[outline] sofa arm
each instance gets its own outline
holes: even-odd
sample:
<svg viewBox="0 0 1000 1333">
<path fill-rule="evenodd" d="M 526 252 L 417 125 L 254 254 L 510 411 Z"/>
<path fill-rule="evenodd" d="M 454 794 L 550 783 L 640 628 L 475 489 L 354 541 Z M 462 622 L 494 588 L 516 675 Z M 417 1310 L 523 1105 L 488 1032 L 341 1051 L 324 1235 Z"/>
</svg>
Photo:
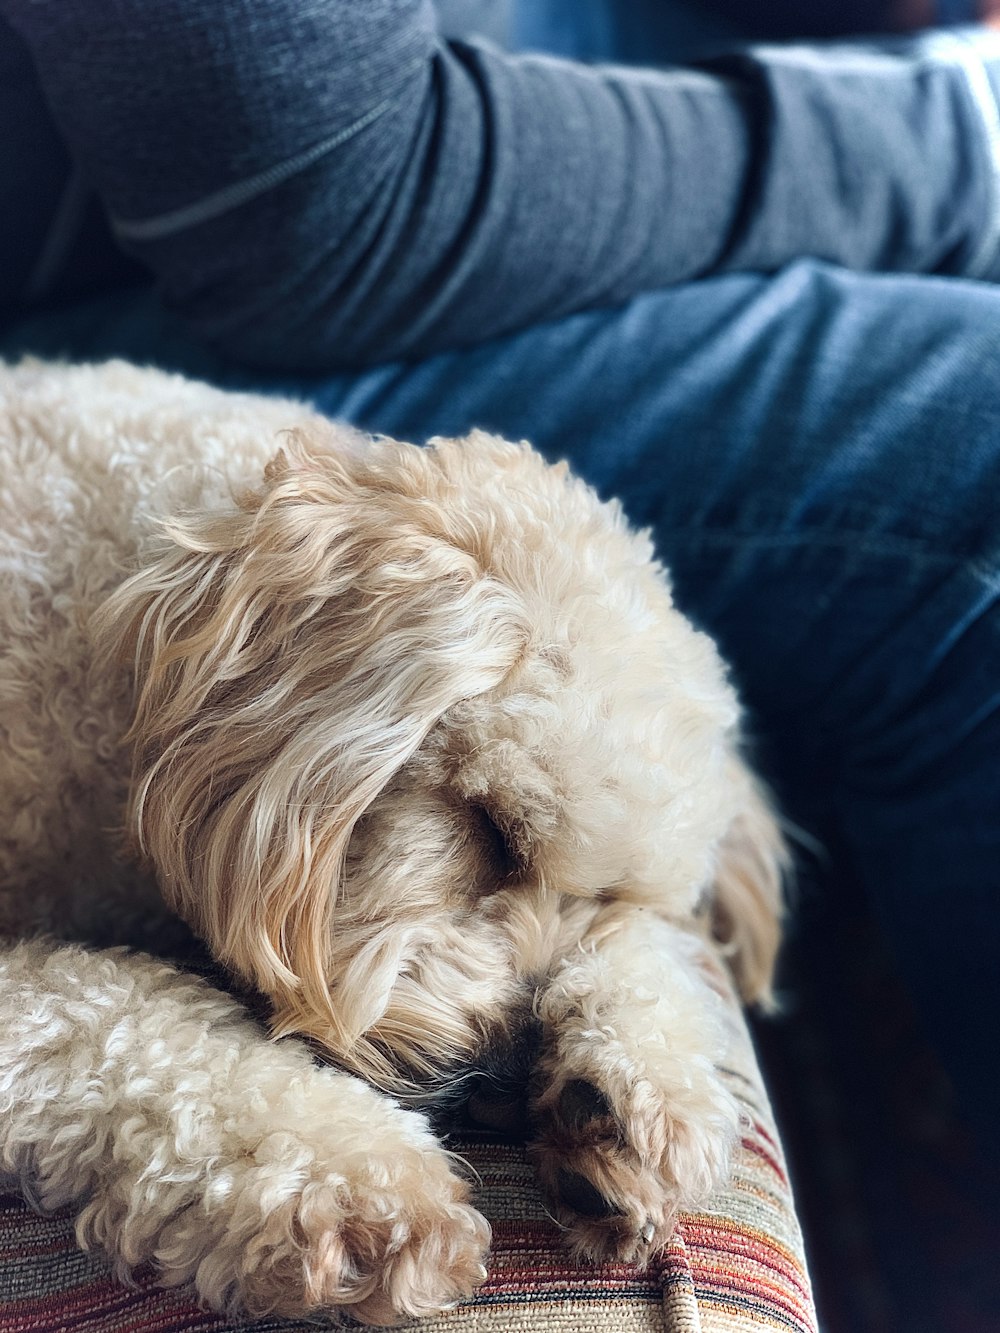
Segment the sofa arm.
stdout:
<svg viewBox="0 0 1000 1333">
<path fill-rule="evenodd" d="M 712 962 L 713 976 L 728 998 L 730 1044 L 724 1073 L 746 1116 L 731 1183 L 701 1212 L 685 1215 L 667 1249 L 644 1270 L 623 1264 L 592 1267 L 575 1264 L 561 1247 L 558 1228 L 547 1213 L 522 1146 L 471 1135 L 453 1144 L 481 1177 L 478 1204 L 494 1225 L 494 1243 L 488 1279 L 471 1302 L 420 1324 L 421 1333 L 518 1333 L 526 1328 L 573 1333 L 733 1333 L 764 1327 L 787 1333 L 816 1333 L 816 1321 L 800 1231 L 781 1146 L 747 1029 L 721 969 Z M 140 1273 L 131 1289 L 116 1283 L 100 1259 L 78 1252 L 68 1215 L 38 1216 L 15 1196 L 0 1197 L 0 1328 L 41 1333 L 84 1319 L 90 1333 L 115 1333 L 194 1329 L 201 1333 L 223 1333 L 232 1323 L 198 1309 L 183 1292 L 157 1290 L 152 1275 Z M 268 1333 L 305 1326 L 265 1320 Z M 248 1333 L 258 1325 L 240 1325 Z"/>
</svg>

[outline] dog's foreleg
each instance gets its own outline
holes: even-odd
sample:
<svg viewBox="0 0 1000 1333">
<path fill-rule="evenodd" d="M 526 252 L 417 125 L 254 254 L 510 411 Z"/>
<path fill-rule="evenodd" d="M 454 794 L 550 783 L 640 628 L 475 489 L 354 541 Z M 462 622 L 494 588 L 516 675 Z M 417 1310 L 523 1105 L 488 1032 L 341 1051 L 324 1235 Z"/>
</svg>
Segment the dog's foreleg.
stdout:
<svg viewBox="0 0 1000 1333">
<path fill-rule="evenodd" d="M 538 1001 L 544 1036 L 533 1105 L 538 1127 L 535 1154 L 541 1179 L 577 1252 L 593 1258 L 644 1259 L 668 1241 L 679 1209 L 699 1205 L 726 1177 L 739 1122 L 738 1108 L 717 1070 L 726 1048 L 726 1006 L 699 963 L 705 947 L 701 940 L 643 908 L 617 906 L 609 908 L 576 952 L 556 972 Z"/>
<path fill-rule="evenodd" d="M 144 955 L 86 950 L 34 942 L 0 949 L 0 1172 L 18 1176 L 28 1197 L 43 1208 L 76 1207 L 80 1243 L 104 1250 L 121 1274 L 148 1261 L 165 1285 L 189 1283 L 211 1308 L 298 1315 L 326 1307 L 345 1307 L 364 1323 L 383 1324 L 432 1312 L 465 1296 L 481 1280 L 488 1225 L 467 1202 L 468 1189 L 423 1120 L 349 1075 L 314 1066 L 305 1048 L 294 1042 L 270 1043 L 231 998 Z"/>
</svg>

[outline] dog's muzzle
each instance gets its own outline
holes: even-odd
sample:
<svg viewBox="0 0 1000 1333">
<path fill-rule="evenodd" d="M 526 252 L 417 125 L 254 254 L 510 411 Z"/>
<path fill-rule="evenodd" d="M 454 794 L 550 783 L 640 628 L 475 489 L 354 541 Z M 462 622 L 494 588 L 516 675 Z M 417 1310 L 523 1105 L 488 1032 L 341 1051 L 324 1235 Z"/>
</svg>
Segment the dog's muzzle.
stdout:
<svg viewBox="0 0 1000 1333">
<path fill-rule="evenodd" d="M 468 1066 L 451 1072 L 434 1096 L 434 1113 L 449 1118 L 462 1117 L 477 1127 L 515 1135 L 526 1128 L 528 1121 L 529 1086 L 542 1042 L 542 1025 L 527 1002 L 512 1013 L 507 1013 L 491 1032 Z"/>
</svg>

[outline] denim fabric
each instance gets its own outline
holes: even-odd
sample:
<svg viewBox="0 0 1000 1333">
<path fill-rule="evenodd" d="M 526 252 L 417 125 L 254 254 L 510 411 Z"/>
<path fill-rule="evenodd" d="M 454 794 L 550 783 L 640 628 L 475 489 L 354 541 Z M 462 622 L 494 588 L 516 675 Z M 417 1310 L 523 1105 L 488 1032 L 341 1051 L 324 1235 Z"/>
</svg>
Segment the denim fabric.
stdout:
<svg viewBox="0 0 1000 1333">
<path fill-rule="evenodd" d="M 35 318 L 8 332 L 2 350 L 97 356 L 117 353 L 193 371 L 225 384 L 301 394 L 364 427 L 415 439 L 484 425 L 566 457 L 606 493 L 621 494 L 634 521 L 651 525 L 684 609 L 719 638 L 748 704 L 761 757 L 792 813 L 825 840 L 833 858 L 831 889 L 851 877 L 869 894 L 966 1101 L 992 1143 L 1000 1100 L 992 1050 L 1000 993 L 1000 458 L 1000 289 L 983 282 L 925 276 L 855 274 L 807 260 L 771 276 L 728 274 L 639 296 L 618 310 L 585 313 L 416 361 L 394 360 L 364 372 L 282 375 L 247 372 L 197 343 L 147 295 L 124 295 L 52 320 Z M 978 254 L 984 274 L 996 261 L 994 152 L 1000 152 L 989 76 L 969 39 L 952 45 L 947 70 L 925 45 L 895 56 L 793 50 L 748 58 L 770 115 L 795 113 L 783 142 L 796 150 L 778 164 L 780 144 L 765 135 L 743 234 L 771 238 L 773 262 L 791 257 L 815 224 L 841 257 L 859 247 L 892 263 L 928 258 L 960 270 Z M 703 203 L 702 177 L 725 165 L 727 138 L 707 165 L 704 145 L 740 102 L 719 85 L 696 82 L 668 93 L 704 120 L 680 208 Z M 257 337 L 273 363 L 300 355 L 279 307 Z M 878 163 L 879 120 L 900 140 L 889 165 Z"/>
</svg>

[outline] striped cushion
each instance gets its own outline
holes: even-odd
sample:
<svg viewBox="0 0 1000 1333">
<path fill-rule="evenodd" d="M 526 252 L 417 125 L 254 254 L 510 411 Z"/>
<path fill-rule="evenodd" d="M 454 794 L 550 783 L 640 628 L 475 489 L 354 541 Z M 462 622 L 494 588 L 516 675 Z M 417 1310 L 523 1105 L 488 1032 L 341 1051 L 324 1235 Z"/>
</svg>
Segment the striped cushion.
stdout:
<svg viewBox="0 0 1000 1333">
<path fill-rule="evenodd" d="M 647 1269 L 615 1264 L 597 1268 L 572 1264 L 560 1247 L 557 1228 L 547 1216 L 521 1147 L 481 1136 L 456 1145 L 482 1178 L 478 1202 L 495 1227 L 489 1279 L 470 1303 L 424 1322 L 423 1333 L 539 1333 L 734 1333 L 767 1327 L 787 1333 L 815 1333 L 816 1322 L 801 1240 L 781 1147 L 746 1029 L 733 1002 L 726 1076 L 747 1112 L 745 1130 L 732 1181 L 703 1212 L 685 1216 L 668 1249 Z M 226 1330 L 232 1322 L 200 1311 L 183 1293 L 158 1291 L 151 1274 L 139 1274 L 132 1289 L 114 1282 L 99 1259 L 76 1251 L 69 1216 L 39 1217 L 14 1197 L 0 1197 L 0 1333 L 55 1333 L 55 1329 L 94 1333 L 168 1333 L 174 1330 Z M 240 1327 L 255 1333 L 315 1329 L 317 1324 L 269 1319 Z"/>
</svg>

